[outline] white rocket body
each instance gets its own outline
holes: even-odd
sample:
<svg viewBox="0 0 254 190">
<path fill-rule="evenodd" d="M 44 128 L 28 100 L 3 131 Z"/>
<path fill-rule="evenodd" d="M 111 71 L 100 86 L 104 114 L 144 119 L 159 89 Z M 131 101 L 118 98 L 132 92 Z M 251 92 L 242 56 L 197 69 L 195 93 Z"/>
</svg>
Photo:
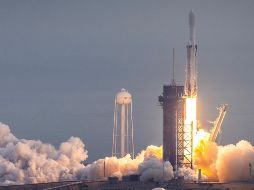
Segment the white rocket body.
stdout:
<svg viewBox="0 0 254 190">
<path fill-rule="evenodd" d="M 187 53 L 186 72 L 185 91 L 185 95 L 189 97 L 196 97 L 197 95 L 197 44 L 195 40 L 195 15 L 193 11 L 190 11 L 189 16 L 189 28 L 190 36 L 189 41 L 186 47 L 187 47 Z"/>
</svg>

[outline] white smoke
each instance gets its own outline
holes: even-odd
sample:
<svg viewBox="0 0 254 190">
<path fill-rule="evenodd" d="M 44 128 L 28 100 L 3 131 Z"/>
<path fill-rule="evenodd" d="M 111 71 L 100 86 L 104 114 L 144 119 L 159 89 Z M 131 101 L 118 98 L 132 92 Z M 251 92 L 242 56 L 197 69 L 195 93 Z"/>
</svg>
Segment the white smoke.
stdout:
<svg viewBox="0 0 254 190">
<path fill-rule="evenodd" d="M 18 139 L 10 132 L 10 128 L 6 125 L 0 123 L 0 184 L 13 184 L 34 183 L 55 181 L 70 180 L 76 180 L 76 172 L 85 167 L 80 162 L 88 158 L 87 151 L 83 148 L 85 147 L 82 141 L 78 138 L 72 137 L 67 141 L 60 145 L 59 149 L 55 149 L 52 145 L 43 143 L 38 140 L 32 140 Z"/>
<path fill-rule="evenodd" d="M 183 176 L 185 181 L 193 182 L 194 181 L 198 181 L 198 174 L 195 170 L 188 167 L 181 167 L 183 168 L 179 168 L 175 175 L 179 176 Z M 207 177 L 206 176 L 202 174 L 201 177 L 200 181 L 201 180 L 202 181 L 206 181 L 207 179 Z"/>
<path fill-rule="evenodd" d="M 161 181 L 164 172 L 165 180 L 173 178 L 173 170 L 171 165 L 168 161 L 164 165 L 164 170 L 163 172 L 162 155 L 162 147 L 153 146 L 149 146 L 143 151 L 137 155 L 135 159 L 131 159 L 130 154 L 122 158 L 108 157 L 95 161 L 91 164 L 85 166 L 81 163 L 86 160 L 88 156 L 83 142 L 78 137 L 72 137 L 68 140 L 60 145 L 58 149 L 49 144 L 43 143 L 38 140 L 33 140 L 19 139 L 14 136 L 7 125 L 0 123 L 0 185 L 32 183 L 48 182 L 70 180 L 80 180 L 84 179 L 97 180 L 104 180 L 110 176 L 116 176 L 120 178 L 127 175 L 134 174 L 140 174 L 143 181 L 150 180 Z"/>
<path fill-rule="evenodd" d="M 151 180 L 156 181 L 169 180 L 174 177 L 172 165 L 168 162 L 162 162 L 162 146 L 159 147 L 151 145 L 141 152 L 133 159 L 128 155 L 122 158 L 108 157 L 95 161 L 91 164 L 85 166 L 81 163 L 86 160 L 88 156 L 84 143 L 78 137 L 72 137 L 68 140 L 60 145 L 58 149 L 49 144 L 43 143 L 38 140 L 33 140 L 19 139 L 13 135 L 7 125 L 0 123 L 0 185 L 34 183 L 73 180 L 81 180 L 85 179 L 96 180 L 104 180 L 110 176 L 115 176 L 121 178 L 124 176 L 132 174 L 139 174 L 141 181 L 146 181 Z M 248 141 L 241 141 L 235 145 L 219 146 L 214 143 L 204 142 L 196 151 L 197 158 L 195 160 L 197 168 L 203 169 L 204 173 L 208 174 L 208 180 L 212 177 L 222 182 L 249 180 L 253 180 L 249 173 L 254 173 L 254 148 Z M 190 181 L 197 181 L 197 173 L 189 168 L 179 168 L 175 176 L 184 176 L 185 180 Z M 206 180 L 205 176 L 202 176 L 202 180 Z"/>
<path fill-rule="evenodd" d="M 173 178 L 173 168 L 169 161 L 163 163 L 162 161 L 157 159 L 158 158 L 152 157 L 154 158 L 149 158 L 144 160 L 144 162 L 139 165 L 139 172 L 141 173 L 140 180 L 143 181 L 147 181 L 151 180 L 156 181 L 164 181 L 169 180 Z"/>
<path fill-rule="evenodd" d="M 108 177 L 116 177 L 120 178 L 123 176 L 132 174 L 137 173 L 138 164 L 142 162 L 142 158 L 137 157 L 137 158 L 132 160 L 129 154 L 127 156 L 118 159 L 115 157 L 106 157 L 106 158 L 95 161 L 91 164 L 88 165 L 84 168 L 79 171 L 79 177 L 80 179 L 99 180 L 104 180 Z"/>
<path fill-rule="evenodd" d="M 130 154 L 122 158 L 111 157 L 107 157 L 103 159 L 100 159 L 87 166 L 79 171 L 79 178 L 81 179 L 100 180 L 104 180 L 108 177 L 116 177 L 121 178 L 124 176 L 132 174 L 139 174 L 141 181 L 146 181 L 150 180 L 157 181 L 163 181 L 163 172 L 164 174 L 164 179 L 167 180 L 172 179 L 173 175 L 173 168 L 169 162 L 165 162 L 164 167 L 164 172 L 163 169 L 163 164 L 161 159 L 162 157 L 162 147 L 158 147 L 151 145 L 143 151 L 137 155 L 135 159 L 131 159 Z"/>
<path fill-rule="evenodd" d="M 254 148 L 249 142 L 242 140 L 235 145 L 231 144 L 232 145 L 220 146 L 219 149 L 216 164 L 217 176 L 218 174 L 219 181 L 223 182 L 242 181 L 246 181 L 253 180 L 253 178 L 250 174 L 254 172 Z"/>
<path fill-rule="evenodd" d="M 202 142 L 199 147 L 195 150 L 196 152 L 195 164 L 205 172 L 207 176 L 209 181 L 231 182 L 242 181 L 246 181 L 253 180 L 253 177 L 251 175 L 254 171 L 254 148 L 249 141 L 242 140 L 235 145 L 232 144 L 224 146 L 219 146 L 214 142 Z"/>
</svg>

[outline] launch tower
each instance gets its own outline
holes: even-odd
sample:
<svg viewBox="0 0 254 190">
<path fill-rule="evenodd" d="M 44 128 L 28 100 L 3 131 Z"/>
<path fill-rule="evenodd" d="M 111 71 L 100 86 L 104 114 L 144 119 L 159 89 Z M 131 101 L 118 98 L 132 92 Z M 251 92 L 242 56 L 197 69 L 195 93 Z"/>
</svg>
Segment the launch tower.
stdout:
<svg viewBox="0 0 254 190">
<path fill-rule="evenodd" d="M 180 86 L 173 84 L 169 85 L 164 85 L 163 88 L 163 92 L 162 96 L 159 96 L 159 100 L 161 107 L 162 105 L 163 113 L 163 160 L 166 161 L 170 161 L 175 170 L 178 164 L 178 160 L 183 160 L 183 152 L 179 152 L 180 149 L 177 147 L 181 146 L 183 149 L 184 143 L 183 144 L 184 130 L 184 101 L 183 97 L 184 93 L 184 86 Z M 176 158 L 179 156 L 177 155 L 182 155 L 182 157 Z M 178 143 L 178 139 L 180 140 Z"/>
</svg>

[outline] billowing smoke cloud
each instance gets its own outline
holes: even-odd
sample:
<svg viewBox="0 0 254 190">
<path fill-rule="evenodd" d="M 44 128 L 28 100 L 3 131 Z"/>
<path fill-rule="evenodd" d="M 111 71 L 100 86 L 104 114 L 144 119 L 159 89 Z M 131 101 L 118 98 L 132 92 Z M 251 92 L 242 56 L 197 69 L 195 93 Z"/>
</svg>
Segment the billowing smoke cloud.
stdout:
<svg viewBox="0 0 254 190">
<path fill-rule="evenodd" d="M 254 148 L 249 142 L 242 140 L 235 145 L 231 144 L 226 146 L 220 147 L 219 148 L 216 164 L 216 168 L 218 177 L 221 182 L 240 181 L 242 181 L 253 180 L 250 175 L 250 168 L 252 174 L 254 171 L 253 167 L 249 167 L 251 166 L 249 165 L 254 166 Z"/>
<path fill-rule="evenodd" d="M 164 170 L 163 172 L 162 154 L 162 147 L 158 147 L 151 145 L 143 151 L 137 155 L 135 159 L 131 159 L 130 154 L 122 158 L 117 159 L 116 157 L 107 157 L 103 159 L 98 160 L 87 166 L 79 171 L 79 176 L 81 179 L 102 180 L 106 178 L 104 177 L 111 176 L 115 176 L 121 178 L 124 176 L 132 174 L 140 174 L 140 180 L 145 181 L 150 180 L 159 181 L 163 180 L 163 174 L 164 172 L 164 179 L 166 180 L 172 179 L 173 175 L 173 170 L 172 166 L 169 162 L 165 162 L 164 166 Z"/>
<path fill-rule="evenodd" d="M 34 183 L 58 181 L 87 179 L 96 180 L 103 180 L 110 176 L 116 176 L 120 178 L 123 176 L 131 174 L 140 174 L 142 180 L 148 180 L 152 179 L 161 181 L 163 173 L 163 165 L 161 161 L 162 155 L 162 147 L 148 146 L 145 150 L 138 154 L 135 159 L 131 159 L 130 155 L 125 156 L 124 158 L 108 157 L 96 161 L 91 164 L 84 166 L 81 162 L 86 160 L 88 156 L 84 143 L 79 138 L 73 137 L 60 145 L 58 149 L 49 144 L 45 144 L 38 140 L 31 140 L 19 139 L 14 136 L 7 125 L 0 123 L 0 184 L 3 185 L 13 184 Z M 173 172 L 171 164 L 169 162 L 164 164 L 164 175 L 165 179 L 171 179 L 173 176 Z"/>
<path fill-rule="evenodd" d="M 169 161 L 164 163 L 164 165 L 161 161 L 154 157 L 154 158 L 145 159 L 144 162 L 139 165 L 139 172 L 141 173 L 140 180 L 143 181 L 147 181 L 151 179 L 152 179 L 155 181 L 169 180 L 173 178 L 173 168 Z"/>
<path fill-rule="evenodd" d="M 219 146 L 214 142 L 201 142 L 198 147 L 195 151 L 196 154 L 195 159 L 195 163 L 198 168 L 202 168 L 203 171 L 208 178 L 209 181 L 231 182 L 236 181 L 244 181 L 253 180 L 249 173 L 254 173 L 253 165 L 254 167 L 254 147 L 248 142 L 243 140 L 234 145 L 232 144 L 224 146 Z"/>
<path fill-rule="evenodd" d="M 180 176 L 184 176 L 184 180 L 187 181 L 191 182 L 196 181 L 198 181 L 198 175 L 196 171 L 188 167 L 189 168 L 185 167 L 181 167 L 183 168 L 179 168 L 175 175 Z M 201 179 L 199 180 L 203 181 L 207 181 L 207 177 L 205 175 L 201 175 Z"/>
<path fill-rule="evenodd" d="M 128 154 L 127 156 L 118 159 L 115 157 L 106 157 L 106 158 L 95 161 L 93 163 L 88 165 L 83 169 L 79 171 L 79 177 L 80 179 L 99 180 L 104 180 L 109 176 L 113 177 L 112 176 L 121 178 L 123 176 L 131 174 L 137 173 L 138 169 L 138 165 L 144 160 L 140 157 L 136 157 L 138 158 L 132 160 Z"/>
<path fill-rule="evenodd" d="M 69 180 L 73 180 L 77 179 L 75 173 L 84 167 L 81 161 L 87 159 L 87 152 L 84 148 L 83 142 L 78 138 L 72 137 L 68 140 L 60 145 L 59 149 L 55 149 L 52 145 L 43 143 L 37 140 L 32 140 L 18 139 L 10 132 L 10 128 L 6 125 L 0 123 L 0 184 L 11 184 L 34 183 L 53 181 Z"/>
<path fill-rule="evenodd" d="M 169 162 L 162 162 L 162 146 L 159 147 L 151 145 L 137 155 L 135 159 L 131 159 L 130 154 L 122 158 L 110 157 L 100 159 L 86 166 L 81 163 L 89 157 L 84 144 L 78 137 L 72 137 L 68 140 L 60 145 L 58 149 L 49 144 L 43 143 L 38 140 L 31 140 L 19 139 L 12 134 L 8 126 L 0 123 L 0 185 L 47 182 L 71 180 L 104 180 L 110 176 L 115 176 L 120 178 L 127 175 L 134 174 L 139 174 L 142 181 L 154 180 L 155 181 L 169 180 L 176 176 L 184 176 L 185 180 L 192 181 L 197 181 L 197 173 L 193 170 L 189 168 L 179 168 L 178 172 L 174 173 L 172 166 Z M 254 160 L 254 148 L 248 141 L 241 141 L 235 145 L 219 146 L 215 143 L 205 140 L 201 140 L 195 151 L 195 156 L 194 160 L 196 169 L 201 168 L 205 175 L 201 178 L 206 181 L 206 175 L 210 181 L 218 180 L 222 182 L 250 180 L 250 167 L 253 174 L 253 168 Z"/>
</svg>

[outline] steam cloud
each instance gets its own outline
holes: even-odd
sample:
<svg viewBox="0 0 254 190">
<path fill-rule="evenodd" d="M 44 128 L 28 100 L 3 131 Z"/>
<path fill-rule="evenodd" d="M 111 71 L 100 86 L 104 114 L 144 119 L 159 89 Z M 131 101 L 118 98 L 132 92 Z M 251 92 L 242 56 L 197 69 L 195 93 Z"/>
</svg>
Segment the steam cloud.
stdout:
<svg viewBox="0 0 254 190">
<path fill-rule="evenodd" d="M 72 137 L 68 140 L 60 145 L 58 149 L 49 144 L 43 143 L 38 140 L 33 140 L 19 139 L 13 135 L 7 125 L 0 123 L 0 185 L 32 183 L 72 180 L 104 180 L 109 176 L 115 176 L 120 178 L 123 176 L 131 174 L 140 174 L 141 181 L 145 181 L 153 179 L 155 181 L 170 180 L 175 176 L 184 176 L 185 180 L 193 181 L 197 181 L 197 173 L 189 168 L 179 168 L 178 173 L 174 173 L 172 165 L 168 162 L 162 163 L 162 146 L 159 147 L 151 145 L 137 155 L 135 159 L 131 159 L 130 154 L 122 158 L 110 157 L 100 159 L 86 166 L 81 163 L 89 157 L 87 151 L 83 142 L 78 137 Z M 254 164 L 254 148 L 248 141 L 241 141 L 235 145 L 219 146 L 215 143 L 201 141 L 198 147 L 195 151 L 195 164 L 197 168 L 201 168 L 207 176 L 209 180 L 218 180 L 222 182 L 232 181 L 249 180 L 249 163 Z M 202 180 L 206 180 L 205 175 Z"/>
<path fill-rule="evenodd" d="M 68 140 L 60 145 L 59 149 L 57 151 L 51 144 L 45 144 L 40 141 L 36 140 L 32 140 L 18 139 L 10 132 L 10 128 L 6 125 L 0 123 L 0 184 L 11 184 L 34 183 L 53 181 L 73 180 L 77 179 L 75 173 L 84 167 L 80 162 L 88 158 L 87 151 L 83 148 L 85 147 L 82 141 L 78 138 L 72 137 Z"/>
<path fill-rule="evenodd" d="M 254 147 L 248 141 L 242 140 L 235 145 L 232 144 L 224 146 L 218 146 L 215 142 L 211 142 L 207 141 L 208 142 L 201 141 L 198 148 L 195 150 L 196 154 L 195 163 L 198 167 L 203 169 L 208 178 L 209 181 L 231 182 L 242 181 L 246 181 L 253 180 L 250 174 L 254 172 L 253 166 L 254 162 Z"/>
<path fill-rule="evenodd" d="M 156 181 L 167 180 L 172 179 L 174 175 L 172 165 L 168 162 L 162 163 L 162 146 L 159 147 L 151 145 L 137 155 L 135 159 L 131 159 L 130 154 L 122 158 L 108 157 L 95 161 L 91 164 L 85 166 L 81 163 L 88 158 L 88 154 L 82 141 L 76 137 L 72 137 L 68 140 L 60 145 L 58 149 L 49 144 L 43 143 L 38 140 L 33 140 L 19 139 L 12 134 L 9 127 L 7 125 L 0 123 L 0 185 L 2 185 L 48 182 L 70 180 L 82 180 L 86 179 L 91 180 L 104 180 L 109 176 L 115 176 L 120 178 L 123 176 L 131 174 L 140 174 L 140 179 L 143 181 L 152 180 Z M 185 173 L 187 179 L 189 175 L 193 175 L 193 173 Z"/>
<path fill-rule="evenodd" d="M 146 181 L 152 179 L 155 181 L 161 181 L 163 178 L 163 165 L 161 161 L 162 157 L 162 147 L 157 147 L 152 145 L 147 147 L 147 148 L 137 155 L 135 159 L 131 159 L 130 154 L 122 158 L 117 159 L 116 157 L 106 157 L 105 159 L 101 159 L 96 161 L 91 164 L 87 165 L 84 169 L 80 170 L 79 174 L 79 178 L 82 179 L 101 180 L 105 179 L 104 172 L 104 166 L 105 168 L 105 176 L 113 176 L 121 178 L 123 176 L 134 174 L 140 174 L 141 181 Z M 170 163 L 167 161 L 164 165 L 164 180 L 169 179 L 168 180 L 173 178 L 173 169 Z"/>
</svg>

